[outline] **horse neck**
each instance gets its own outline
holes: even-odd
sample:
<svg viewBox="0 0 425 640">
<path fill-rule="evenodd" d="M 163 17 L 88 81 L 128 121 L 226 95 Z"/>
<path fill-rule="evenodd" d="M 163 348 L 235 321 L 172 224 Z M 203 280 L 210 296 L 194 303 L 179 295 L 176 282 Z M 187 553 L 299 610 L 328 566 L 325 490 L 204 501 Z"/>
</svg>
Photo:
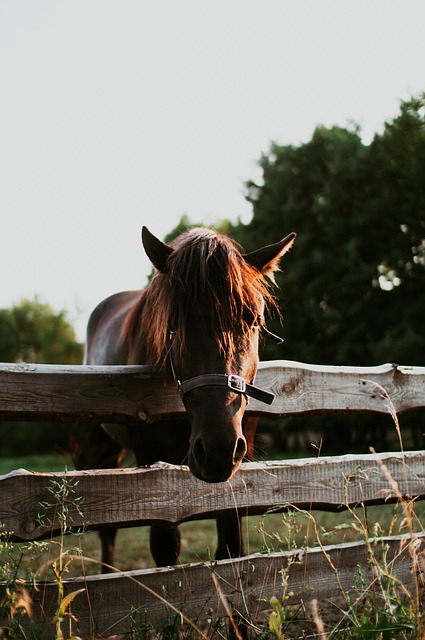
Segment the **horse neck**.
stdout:
<svg viewBox="0 0 425 640">
<path fill-rule="evenodd" d="M 149 294 L 149 289 L 146 289 L 141 292 L 141 296 L 131 310 L 126 320 L 125 327 L 126 340 L 128 349 L 128 364 L 154 365 L 159 364 L 153 360 L 152 353 L 156 350 L 152 348 L 153 340 L 151 328 L 150 307 L 152 303 Z M 165 356 L 167 344 L 163 344 L 163 358 L 159 357 L 161 362 Z"/>
</svg>

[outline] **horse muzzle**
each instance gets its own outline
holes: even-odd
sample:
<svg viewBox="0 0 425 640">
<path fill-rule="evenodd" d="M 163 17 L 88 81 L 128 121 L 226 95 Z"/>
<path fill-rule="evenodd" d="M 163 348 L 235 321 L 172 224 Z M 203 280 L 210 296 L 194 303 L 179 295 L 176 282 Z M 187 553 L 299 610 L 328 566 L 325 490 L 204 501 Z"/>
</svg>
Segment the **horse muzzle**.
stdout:
<svg viewBox="0 0 425 640">
<path fill-rule="evenodd" d="M 189 454 L 189 467 L 193 475 L 199 479 L 209 483 L 225 482 L 236 472 L 245 456 L 247 452 L 247 444 L 244 436 L 238 436 L 234 442 L 207 441 L 198 436 L 191 447 Z"/>
</svg>

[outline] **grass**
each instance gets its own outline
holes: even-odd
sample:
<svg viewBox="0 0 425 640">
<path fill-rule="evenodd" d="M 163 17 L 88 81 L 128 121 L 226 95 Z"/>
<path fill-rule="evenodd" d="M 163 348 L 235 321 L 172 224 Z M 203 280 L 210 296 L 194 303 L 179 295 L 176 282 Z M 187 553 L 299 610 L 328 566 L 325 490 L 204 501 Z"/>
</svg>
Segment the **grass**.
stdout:
<svg viewBox="0 0 425 640">
<path fill-rule="evenodd" d="M 71 457 L 64 454 L 56 454 L 52 453 L 48 454 L 27 456 L 0 457 L 0 475 L 4 475 L 12 471 L 23 468 L 29 471 L 42 472 L 47 472 L 62 471 L 73 468 Z"/>
<path fill-rule="evenodd" d="M 327 640 L 425 640 L 425 631 L 423 617 L 423 585 L 418 581 L 416 593 L 408 594 L 392 574 L 392 565 L 384 547 L 378 562 L 375 548 L 368 540 L 373 535 L 378 541 L 384 535 L 395 535 L 408 531 L 411 537 L 409 550 L 414 568 L 425 562 L 420 555 L 420 547 L 416 543 L 415 532 L 425 531 L 425 505 L 401 499 L 397 504 L 347 510 L 339 513 L 292 511 L 242 519 L 247 553 L 277 551 L 359 540 L 365 541 L 374 578 L 372 584 L 360 569 L 355 578 L 351 595 L 341 592 L 340 603 L 334 604 L 313 602 L 308 610 L 306 603 L 295 606 L 290 604 L 290 594 L 286 591 L 287 577 L 282 573 L 282 592 L 271 599 L 269 612 L 260 627 L 250 626 L 252 636 L 263 640 L 282 640 L 311 637 Z M 81 536 L 65 536 L 67 526 L 65 504 L 61 497 L 62 488 L 58 485 L 51 495 L 64 514 L 64 529 L 58 542 L 35 545 L 10 545 L 3 539 L 0 557 L 4 576 L 9 580 L 12 571 L 14 580 L 52 578 L 52 568 L 58 591 L 58 603 L 55 618 L 57 640 L 63 640 L 62 626 L 70 601 L 63 596 L 63 576 L 82 575 L 79 562 L 68 562 L 69 554 L 79 554 L 92 559 L 100 558 L 97 533 L 86 533 Z M 182 543 L 181 562 L 186 563 L 213 558 L 216 539 L 214 521 L 198 521 L 181 525 Z M 116 565 L 120 570 L 153 567 L 148 546 L 148 528 L 120 529 L 117 546 Z M 62 471 L 70 462 L 58 457 L 44 456 L 31 458 L 17 458 L 0 461 L 0 474 L 21 467 L 35 471 Z M 160 637 L 166 639 L 182 638 L 179 624 L 174 630 L 169 629 L 166 635 L 140 628 L 135 630 L 131 640 Z M 28 637 L 18 626 L 5 636 L 0 625 L 0 637 L 22 640 Z M 97 565 L 89 562 L 84 568 L 86 573 L 98 573 Z M 218 637 L 227 638 L 220 621 L 216 621 Z M 11 602 L 3 602 L 3 609 L 10 614 L 12 607 Z M 21 611 L 27 606 L 23 590 Z M 188 637 L 199 638 L 192 629 Z"/>
</svg>

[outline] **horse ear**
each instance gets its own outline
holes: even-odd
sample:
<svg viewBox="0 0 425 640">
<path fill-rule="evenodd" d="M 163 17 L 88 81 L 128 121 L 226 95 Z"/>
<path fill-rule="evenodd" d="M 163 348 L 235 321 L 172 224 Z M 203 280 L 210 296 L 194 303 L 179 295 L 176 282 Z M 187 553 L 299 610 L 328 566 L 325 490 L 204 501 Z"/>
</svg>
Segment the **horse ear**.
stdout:
<svg viewBox="0 0 425 640">
<path fill-rule="evenodd" d="M 159 272 L 165 272 L 167 259 L 173 251 L 172 247 L 166 244 L 157 238 L 143 225 L 141 234 L 143 246 L 147 255 L 154 266 Z"/>
<path fill-rule="evenodd" d="M 274 282 L 274 272 L 278 270 L 281 257 L 292 247 L 296 237 L 296 233 L 292 232 L 278 243 L 271 244 L 247 254 L 243 254 L 243 257 L 247 263 L 259 270 L 262 274 L 269 277 Z"/>
</svg>

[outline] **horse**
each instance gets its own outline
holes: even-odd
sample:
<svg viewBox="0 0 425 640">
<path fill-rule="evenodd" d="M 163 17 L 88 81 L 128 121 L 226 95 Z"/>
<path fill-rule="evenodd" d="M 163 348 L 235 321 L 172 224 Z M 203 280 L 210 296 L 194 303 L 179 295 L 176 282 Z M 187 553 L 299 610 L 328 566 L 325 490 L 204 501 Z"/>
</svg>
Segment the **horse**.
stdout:
<svg viewBox="0 0 425 640">
<path fill-rule="evenodd" d="M 148 466 L 159 461 L 180 465 L 187 464 L 195 477 L 209 483 L 225 482 L 236 472 L 242 461 L 253 460 L 257 418 L 244 416 L 249 397 L 271 403 L 273 395 L 255 386 L 260 334 L 267 331 L 264 318 L 266 309 L 277 305 L 270 289 L 281 258 L 294 243 L 295 232 L 277 242 L 246 254 L 227 236 L 207 228 L 194 228 L 182 233 L 169 245 L 142 227 L 142 245 L 154 268 L 153 276 L 144 290 L 116 293 L 99 304 L 92 313 L 88 322 L 85 361 L 89 365 L 123 365 L 147 364 L 161 367 L 173 377 L 185 406 L 186 418 L 178 420 L 163 420 L 142 429 L 134 425 L 105 424 L 85 425 L 83 437 L 73 431 L 71 447 L 76 469 L 118 467 L 124 450 L 133 450 L 138 466 Z M 150 549 L 157 567 L 179 564 L 180 538 L 178 529 L 153 524 L 150 531 Z M 216 517 L 218 542 L 215 559 L 243 556 L 243 543 L 236 509 L 234 513 Z M 107 572 L 113 564 L 116 528 L 100 530 L 102 549 L 102 571 Z"/>
</svg>

